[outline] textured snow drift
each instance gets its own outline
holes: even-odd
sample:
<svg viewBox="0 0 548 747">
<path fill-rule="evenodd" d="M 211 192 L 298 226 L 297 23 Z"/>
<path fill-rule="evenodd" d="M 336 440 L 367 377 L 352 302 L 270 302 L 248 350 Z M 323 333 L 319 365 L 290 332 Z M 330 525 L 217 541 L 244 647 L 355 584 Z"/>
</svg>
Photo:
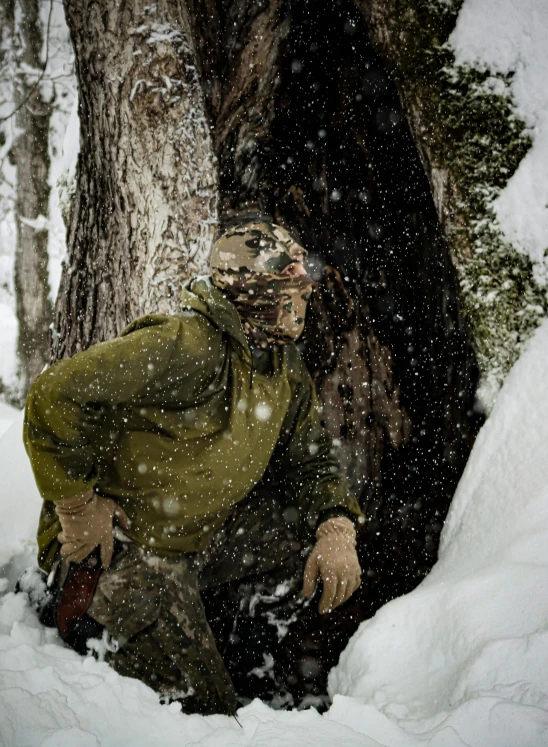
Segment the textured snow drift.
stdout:
<svg viewBox="0 0 548 747">
<path fill-rule="evenodd" d="M 548 322 L 539 329 L 505 383 L 492 414 L 479 437 L 458 490 L 442 536 L 440 560 L 428 578 L 414 592 L 385 606 L 355 634 L 330 678 L 330 691 L 335 703 L 324 717 L 314 712 L 274 712 L 258 700 L 240 711 L 237 718 L 184 716 L 175 705 L 161 706 L 155 693 L 138 681 L 120 677 L 105 664 L 79 656 L 63 646 L 54 631 L 41 628 L 25 597 L 10 592 L 17 574 L 31 561 L 39 501 L 20 440 L 21 414 L 4 406 L 0 412 L 0 425 L 13 421 L 0 439 L 0 565 L 4 565 L 0 604 L 0 743 L 4 745 L 95 746 L 144 745 L 310 745 L 328 747 L 336 744 L 395 747 L 430 745 L 437 747 L 532 747 L 548 744 L 548 461 L 545 454 L 548 441 Z"/>
<path fill-rule="evenodd" d="M 480 434 L 458 488 L 442 536 L 440 559 L 431 573 L 413 593 L 385 605 L 372 620 L 362 624 L 330 676 L 330 693 L 341 693 L 372 704 L 410 732 L 424 735 L 433 729 L 439 733 L 433 744 L 459 744 L 456 734 L 469 746 L 548 745 L 548 460 L 545 455 L 548 442 L 548 321 L 540 328 L 507 379 L 492 414 Z M 437 741 L 445 731 L 447 741 Z"/>
</svg>

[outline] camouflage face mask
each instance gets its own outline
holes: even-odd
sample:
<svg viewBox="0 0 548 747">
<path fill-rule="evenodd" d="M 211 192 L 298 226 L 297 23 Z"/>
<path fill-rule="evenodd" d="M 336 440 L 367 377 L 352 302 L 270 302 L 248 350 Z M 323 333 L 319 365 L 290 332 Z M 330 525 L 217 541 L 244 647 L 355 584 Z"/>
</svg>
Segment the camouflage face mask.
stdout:
<svg viewBox="0 0 548 747">
<path fill-rule="evenodd" d="M 283 271 L 293 262 L 302 260 L 306 255 L 306 251 L 294 241 L 286 230 L 272 223 L 256 222 L 232 228 L 219 239 L 214 246 L 211 259 L 212 281 L 235 305 L 239 313 L 245 333 L 253 342 L 261 347 L 266 347 L 271 343 L 284 344 L 297 340 L 303 331 L 307 303 L 310 297 L 313 285 L 310 277 L 285 275 Z"/>
</svg>

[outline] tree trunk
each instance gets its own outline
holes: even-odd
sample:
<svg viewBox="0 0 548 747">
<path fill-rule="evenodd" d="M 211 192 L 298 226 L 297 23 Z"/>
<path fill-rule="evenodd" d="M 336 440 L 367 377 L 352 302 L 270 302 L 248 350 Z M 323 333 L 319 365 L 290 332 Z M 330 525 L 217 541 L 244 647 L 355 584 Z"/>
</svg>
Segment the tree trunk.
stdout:
<svg viewBox="0 0 548 747">
<path fill-rule="evenodd" d="M 339 446 L 342 465 L 348 477 L 350 486 L 358 497 L 371 527 L 377 525 L 376 516 L 383 495 L 382 464 L 386 447 L 398 448 L 409 440 L 411 425 L 408 414 L 400 401 L 400 389 L 394 378 L 392 357 L 388 348 L 380 343 L 373 328 L 367 300 L 362 297 L 359 285 L 354 287 L 354 298 L 349 294 L 338 271 L 329 267 L 325 271 L 309 312 L 304 340 L 307 365 L 314 379 L 323 411 L 323 419 L 325 426 Z"/>
<path fill-rule="evenodd" d="M 215 113 L 216 148 L 220 165 L 223 222 L 252 213 L 272 214 L 272 203 L 268 175 L 269 151 L 272 146 L 271 127 L 275 114 L 275 93 L 280 81 L 279 74 L 281 61 L 290 29 L 288 3 L 283 0 L 272 0 L 268 4 L 245 1 L 231 3 L 225 11 L 223 27 L 222 46 L 224 53 L 220 69 L 219 104 Z"/>
<path fill-rule="evenodd" d="M 300 59 L 292 59 L 291 39 L 300 34 L 291 27 L 297 13 L 290 3 L 275 0 L 265 3 L 238 0 L 224 5 L 223 12 L 216 12 L 207 4 L 194 6 L 196 45 L 201 52 L 201 65 L 208 82 L 209 101 L 220 168 L 220 224 L 259 215 L 268 215 L 297 234 L 307 247 L 326 259 L 340 263 L 340 259 L 326 253 L 326 248 L 336 240 L 332 226 L 325 226 L 319 243 L 316 218 L 307 206 L 300 175 L 291 182 L 281 179 L 278 167 L 279 150 L 288 148 L 274 121 L 291 104 L 287 90 L 282 91 L 287 74 L 300 73 Z M 316 378 L 320 400 L 325 403 L 327 427 L 341 445 L 342 460 L 364 505 L 375 502 L 381 485 L 381 463 L 386 443 L 398 445 L 408 440 L 409 426 L 407 415 L 399 400 L 399 386 L 393 379 L 389 351 L 377 341 L 361 297 L 359 311 L 344 319 L 347 308 L 353 305 L 352 293 L 360 295 L 359 285 L 352 280 L 346 288 L 337 271 L 328 270 L 322 282 L 319 297 L 328 302 L 330 314 L 316 301 L 314 322 L 310 314 L 304 345 L 310 337 L 314 351 L 307 351 L 307 361 Z M 323 344 L 329 340 L 331 358 L 326 362 L 319 348 L 320 337 Z M 298 144 L 288 146 L 296 152 L 303 144 Z M 330 202 L 324 189 L 322 204 Z M 304 105 L 311 96 L 302 92 Z M 318 223 L 327 223 L 320 215 Z"/>
<path fill-rule="evenodd" d="M 395 81 L 417 150 L 428 178 L 442 232 L 459 279 L 459 294 L 482 374 L 481 398 L 488 410 L 506 374 L 516 359 L 523 344 L 548 310 L 546 295 L 535 278 L 531 262 L 518 247 L 512 246 L 499 229 L 491 203 L 516 170 L 531 142 L 524 123 L 516 117 L 509 94 L 499 93 L 508 86 L 505 76 L 454 66 L 454 56 L 447 42 L 455 25 L 462 1 L 451 3 L 432 3 L 428 0 L 353 0 L 364 16 L 372 39 Z M 491 84 L 498 77 L 497 93 Z"/>
<path fill-rule="evenodd" d="M 82 125 L 77 194 L 70 215 L 69 252 L 58 301 L 53 356 L 65 356 L 118 333 L 134 316 L 150 311 L 177 312 L 178 287 L 188 275 L 206 270 L 210 244 L 218 228 L 236 219 L 266 214 L 287 227 L 310 251 L 311 268 L 318 284 L 301 345 L 323 404 L 325 425 L 341 445 L 343 465 L 369 520 L 359 544 L 366 580 L 351 606 L 320 621 L 314 613 L 287 648 L 295 654 L 288 668 L 299 692 L 316 692 L 357 624 L 390 598 L 414 587 L 434 563 L 442 522 L 478 427 L 473 405 L 477 377 L 474 357 L 459 310 L 456 278 L 438 224 L 430 190 L 394 88 L 368 39 L 363 20 L 351 0 L 262 1 L 162 0 L 156 5 L 111 6 L 111 2 L 66 1 L 67 18 L 75 49 Z M 318 651 L 323 664 L 316 679 L 301 675 L 299 663 L 308 646 Z"/>
<path fill-rule="evenodd" d="M 207 271 L 207 260 L 217 224 L 218 177 L 187 7 L 176 0 L 163 0 L 153 5 L 143 2 L 124 4 L 78 0 L 64 3 L 76 59 L 81 129 L 81 147 L 77 170 L 77 191 L 71 210 L 67 241 L 69 257 L 64 268 L 56 310 L 53 358 L 71 355 L 93 343 L 117 335 L 133 318 L 149 312 L 176 312 L 179 293 L 184 278 Z"/>
<path fill-rule="evenodd" d="M 23 395 L 27 391 L 34 378 L 43 368 L 49 358 L 48 331 L 53 313 L 49 292 L 48 267 L 48 230 L 45 223 L 49 210 L 50 187 L 48 181 L 50 162 L 48 147 L 51 106 L 42 96 L 40 88 L 36 83 L 43 68 L 42 55 L 45 34 L 40 20 L 38 0 L 19 0 L 20 18 L 16 21 L 16 4 L 5 5 L 6 19 L 12 30 L 12 43 L 18 50 L 18 67 L 15 77 L 15 121 L 18 135 L 10 153 L 16 165 L 16 202 L 15 206 L 17 237 L 15 264 L 16 313 L 19 325 L 18 348 Z"/>
<path fill-rule="evenodd" d="M 386 601 L 415 587 L 435 562 L 441 527 L 480 421 L 473 405 L 478 378 L 475 358 L 459 308 L 458 285 L 446 243 L 440 231 L 430 188 L 392 83 L 383 64 L 369 42 L 366 28 L 353 2 L 316 2 L 294 3 L 291 8 L 291 30 L 281 62 L 267 168 L 271 209 L 277 220 L 297 230 L 312 256 L 312 263 L 323 278 L 322 290 L 309 316 L 303 344 L 324 405 L 326 425 L 342 443 L 343 463 L 369 519 L 359 542 L 365 580 L 353 603 L 322 620 L 310 618 L 295 635 L 287 665 L 299 682 L 294 689 L 312 693 L 340 655 L 340 641 L 348 638 L 358 624 Z M 320 662 L 318 680 L 301 675 L 310 651 Z M 327 268 L 326 264 L 339 269 L 341 281 Z"/>
</svg>

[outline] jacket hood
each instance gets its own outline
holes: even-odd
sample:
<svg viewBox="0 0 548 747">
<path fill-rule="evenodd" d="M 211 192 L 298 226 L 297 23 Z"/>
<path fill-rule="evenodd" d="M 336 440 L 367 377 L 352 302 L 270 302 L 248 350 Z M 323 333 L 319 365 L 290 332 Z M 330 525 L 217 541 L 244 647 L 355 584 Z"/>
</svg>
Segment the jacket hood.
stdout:
<svg viewBox="0 0 548 747">
<path fill-rule="evenodd" d="M 213 285 L 209 277 L 198 277 L 187 282 L 183 287 L 181 298 L 182 309 L 193 310 L 204 315 L 219 329 L 230 336 L 239 348 L 241 354 L 248 364 L 252 364 L 251 352 L 242 325 L 239 315 L 233 303 L 217 288 Z"/>
</svg>

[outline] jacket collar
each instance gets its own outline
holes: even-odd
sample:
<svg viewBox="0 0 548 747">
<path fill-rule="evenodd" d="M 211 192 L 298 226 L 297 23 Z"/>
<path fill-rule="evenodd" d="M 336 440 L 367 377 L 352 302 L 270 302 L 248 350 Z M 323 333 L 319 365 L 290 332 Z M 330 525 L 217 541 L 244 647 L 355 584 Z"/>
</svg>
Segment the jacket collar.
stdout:
<svg viewBox="0 0 548 747">
<path fill-rule="evenodd" d="M 183 287 L 181 298 L 182 308 L 196 311 L 204 315 L 217 327 L 231 337 L 240 349 L 242 355 L 248 364 L 252 365 L 251 351 L 244 333 L 239 315 L 233 303 L 227 299 L 221 291 L 213 285 L 209 277 L 204 276 L 195 278 L 187 282 Z"/>
</svg>

